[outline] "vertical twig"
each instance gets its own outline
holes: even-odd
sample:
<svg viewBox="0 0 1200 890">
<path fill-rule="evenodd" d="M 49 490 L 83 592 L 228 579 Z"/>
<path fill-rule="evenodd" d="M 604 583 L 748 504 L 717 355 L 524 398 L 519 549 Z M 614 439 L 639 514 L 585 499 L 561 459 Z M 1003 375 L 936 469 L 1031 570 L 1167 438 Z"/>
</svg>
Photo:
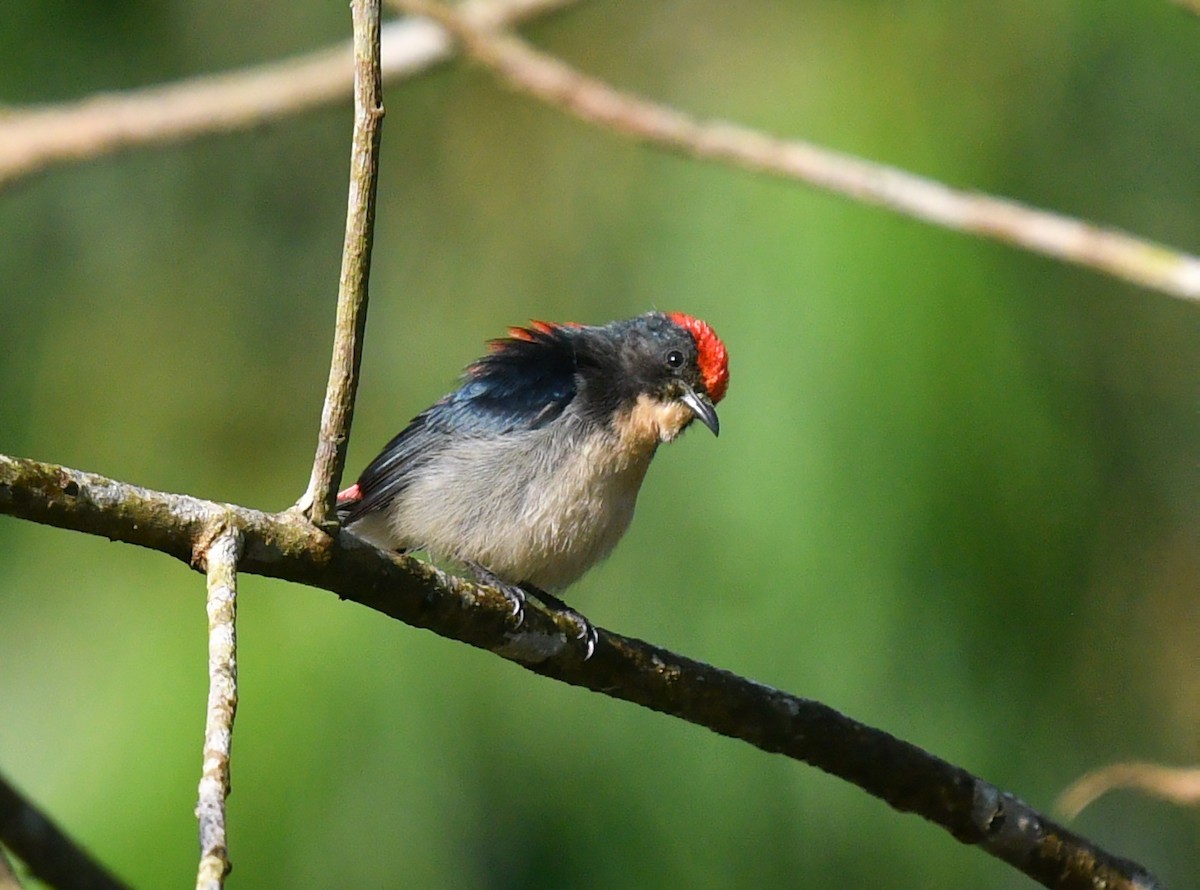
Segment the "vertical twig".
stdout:
<svg viewBox="0 0 1200 890">
<path fill-rule="evenodd" d="M 237 530 L 222 530 L 205 552 L 207 579 L 207 609 L 209 629 L 209 690 L 207 706 L 202 773 L 196 810 L 199 826 L 201 853 L 197 876 L 197 890 L 219 890 L 231 868 L 228 852 L 226 830 L 226 798 L 230 790 L 229 771 L 233 725 L 237 707 L 236 608 L 237 565 L 242 549 L 242 536 Z"/>
<path fill-rule="evenodd" d="M 334 347 L 316 454 L 307 491 L 296 507 L 307 512 L 314 523 L 323 526 L 336 521 L 335 500 L 344 467 L 366 321 L 369 273 L 374 224 L 381 125 L 383 114 L 380 60 L 380 0 L 354 0 L 351 4 L 354 34 L 354 97 L 355 111 L 347 218 L 338 295 Z"/>
<path fill-rule="evenodd" d="M 92 858 L 31 802 L 0 776 L 0 842 L 23 862 L 29 874 L 52 887 L 68 890 L 87 888 L 91 890 L 126 890 L 126 886 Z"/>
</svg>

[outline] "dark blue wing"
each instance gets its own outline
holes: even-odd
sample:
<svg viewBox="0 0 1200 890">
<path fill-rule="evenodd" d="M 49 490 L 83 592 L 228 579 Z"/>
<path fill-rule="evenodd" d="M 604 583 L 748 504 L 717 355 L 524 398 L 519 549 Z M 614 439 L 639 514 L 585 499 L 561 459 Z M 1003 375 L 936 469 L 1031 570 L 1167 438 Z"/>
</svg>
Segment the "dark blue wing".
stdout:
<svg viewBox="0 0 1200 890">
<path fill-rule="evenodd" d="M 484 448 L 488 438 L 542 427 L 560 416 L 576 395 L 576 364 L 573 329 L 535 323 L 531 329 L 512 329 L 513 338 L 492 342 L 493 351 L 468 366 L 461 386 L 413 419 L 364 470 L 357 483 L 362 499 L 342 506 L 343 520 L 349 522 L 386 505 L 406 488 L 414 476 L 441 454 L 450 443 L 476 438 Z"/>
</svg>

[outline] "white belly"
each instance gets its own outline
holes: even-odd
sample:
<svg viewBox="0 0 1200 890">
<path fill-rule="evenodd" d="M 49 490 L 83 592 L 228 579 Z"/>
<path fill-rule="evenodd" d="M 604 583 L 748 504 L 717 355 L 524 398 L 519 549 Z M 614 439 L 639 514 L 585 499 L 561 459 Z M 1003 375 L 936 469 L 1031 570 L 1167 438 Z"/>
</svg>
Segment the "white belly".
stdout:
<svg viewBox="0 0 1200 890">
<path fill-rule="evenodd" d="M 434 469 L 415 482 L 377 517 L 363 517 L 352 530 L 379 546 L 395 549 L 426 549 L 436 557 L 479 564 L 510 583 L 528 582 L 551 592 L 565 588 L 611 551 L 630 524 L 640 488 L 657 443 L 616 456 L 617 450 L 596 439 L 560 449 L 546 440 L 564 433 L 545 429 L 511 436 L 502 442 L 465 444 L 439 456 Z M 551 465 L 545 465 L 546 454 L 562 455 Z"/>
</svg>

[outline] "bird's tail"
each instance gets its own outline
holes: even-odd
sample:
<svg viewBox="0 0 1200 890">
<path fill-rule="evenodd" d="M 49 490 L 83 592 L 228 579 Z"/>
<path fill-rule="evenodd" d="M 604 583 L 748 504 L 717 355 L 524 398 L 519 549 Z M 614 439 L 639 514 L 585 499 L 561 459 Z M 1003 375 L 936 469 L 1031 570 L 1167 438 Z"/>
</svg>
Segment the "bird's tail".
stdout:
<svg viewBox="0 0 1200 890">
<path fill-rule="evenodd" d="M 357 483 L 356 483 L 338 493 L 336 505 L 338 520 L 343 523 L 353 518 L 356 512 L 356 506 L 362 502 L 362 493 Z"/>
</svg>

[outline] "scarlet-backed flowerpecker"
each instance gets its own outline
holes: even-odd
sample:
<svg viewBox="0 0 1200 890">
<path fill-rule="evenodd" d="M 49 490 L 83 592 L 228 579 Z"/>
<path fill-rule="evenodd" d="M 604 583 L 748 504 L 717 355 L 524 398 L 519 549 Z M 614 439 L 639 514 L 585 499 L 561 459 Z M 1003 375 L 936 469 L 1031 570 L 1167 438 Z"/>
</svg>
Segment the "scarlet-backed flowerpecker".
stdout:
<svg viewBox="0 0 1200 890">
<path fill-rule="evenodd" d="M 415 417 L 338 497 L 339 517 L 353 533 L 385 550 L 419 550 L 466 565 L 484 582 L 496 584 L 511 599 L 519 622 L 526 592 L 576 621 L 590 657 L 597 637 L 590 623 L 555 596 L 610 552 L 629 526 L 643 478 L 660 443 L 672 441 L 696 419 L 718 434 L 716 404 L 724 397 L 728 382 L 727 350 L 708 323 L 683 313 L 651 313 L 601 326 L 537 322 L 509 329 L 509 337 L 491 342 L 491 352 L 467 366 L 460 387 Z"/>
</svg>

